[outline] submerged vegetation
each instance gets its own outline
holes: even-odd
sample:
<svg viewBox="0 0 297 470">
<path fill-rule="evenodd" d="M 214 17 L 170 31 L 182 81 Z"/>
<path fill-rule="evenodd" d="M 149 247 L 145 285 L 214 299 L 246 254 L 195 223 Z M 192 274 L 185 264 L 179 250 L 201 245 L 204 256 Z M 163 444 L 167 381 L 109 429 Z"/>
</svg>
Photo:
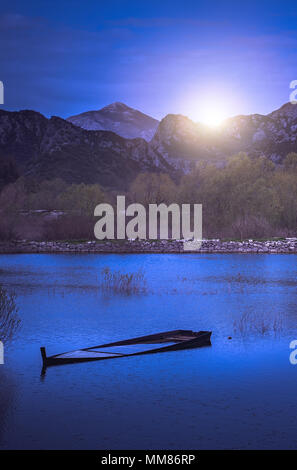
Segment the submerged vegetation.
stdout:
<svg viewBox="0 0 297 470">
<path fill-rule="evenodd" d="M 18 310 L 16 303 L 16 298 L 15 294 L 8 292 L 5 288 L 0 285 L 0 340 L 3 341 L 11 339 L 13 335 L 17 330 L 20 326 L 20 320 L 17 314 Z"/>
<path fill-rule="evenodd" d="M 264 335 L 272 333 L 276 335 L 280 334 L 283 329 L 283 319 L 280 314 L 276 315 L 269 314 L 260 316 L 254 313 L 246 311 L 244 312 L 235 319 L 233 323 L 234 332 L 244 337 L 250 334 Z"/>
<path fill-rule="evenodd" d="M 100 287 L 103 292 L 129 296 L 137 294 L 142 294 L 146 293 L 147 289 L 146 280 L 143 271 L 139 270 L 133 273 L 127 273 L 119 271 L 113 271 L 108 267 L 104 267 L 101 272 L 101 280 Z"/>
</svg>

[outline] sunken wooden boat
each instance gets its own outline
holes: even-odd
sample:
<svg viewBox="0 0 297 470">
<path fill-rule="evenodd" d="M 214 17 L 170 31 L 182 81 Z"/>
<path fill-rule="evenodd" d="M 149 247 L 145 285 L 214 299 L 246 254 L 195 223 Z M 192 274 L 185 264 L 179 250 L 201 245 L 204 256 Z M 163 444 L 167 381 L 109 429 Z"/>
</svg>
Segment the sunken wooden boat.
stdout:
<svg viewBox="0 0 297 470">
<path fill-rule="evenodd" d="M 174 330 L 172 331 L 164 332 L 116 342 L 108 343 L 83 349 L 80 349 L 51 356 L 46 356 L 46 351 L 44 347 L 40 347 L 43 363 L 44 368 L 49 366 L 87 362 L 148 354 L 163 352 L 174 351 L 185 349 L 196 348 L 211 345 L 210 339 L 212 331 L 202 331 L 196 332 L 189 330 Z"/>
</svg>

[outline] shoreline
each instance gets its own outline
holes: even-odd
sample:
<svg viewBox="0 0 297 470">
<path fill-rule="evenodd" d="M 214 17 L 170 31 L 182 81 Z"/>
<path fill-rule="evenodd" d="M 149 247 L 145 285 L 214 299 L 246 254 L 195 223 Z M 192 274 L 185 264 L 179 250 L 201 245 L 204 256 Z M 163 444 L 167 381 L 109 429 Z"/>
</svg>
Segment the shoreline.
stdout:
<svg viewBox="0 0 297 470">
<path fill-rule="evenodd" d="M 143 240 L 87 241 L 33 241 L 19 240 L 0 242 L 0 254 L 15 254 L 44 253 L 48 254 L 59 253 L 92 253 L 96 254 L 113 253 L 125 254 L 136 253 L 168 253 L 184 254 L 203 253 L 209 254 L 222 253 L 239 253 L 243 254 L 247 253 L 262 254 L 297 254 L 297 238 L 285 238 L 287 239 L 260 241 L 255 240 L 237 241 L 222 241 L 218 239 L 207 240 L 203 240 L 201 247 L 198 251 L 184 251 L 183 245 L 183 241 L 177 240 L 161 240 L 155 241 Z"/>
</svg>

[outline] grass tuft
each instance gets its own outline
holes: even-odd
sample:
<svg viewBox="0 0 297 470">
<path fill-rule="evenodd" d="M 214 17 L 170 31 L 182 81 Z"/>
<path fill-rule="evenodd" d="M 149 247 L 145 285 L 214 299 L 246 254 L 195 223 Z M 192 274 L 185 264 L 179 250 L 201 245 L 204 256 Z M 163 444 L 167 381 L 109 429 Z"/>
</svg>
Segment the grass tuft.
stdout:
<svg viewBox="0 0 297 470">
<path fill-rule="evenodd" d="M 20 326 L 20 320 L 17 314 L 18 310 L 16 303 L 16 298 L 15 294 L 8 292 L 4 287 L 0 286 L 0 341 L 6 341 L 12 338 L 13 335 Z"/>
<path fill-rule="evenodd" d="M 233 324 L 234 332 L 239 334 L 244 337 L 249 334 L 253 334 L 264 335 L 272 332 L 277 336 L 283 329 L 283 320 L 281 315 L 266 315 L 259 317 L 259 315 L 254 314 L 250 312 L 244 312 L 234 320 Z"/>
<path fill-rule="evenodd" d="M 133 273 L 126 273 L 119 271 L 111 271 L 110 267 L 106 267 L 102 269 L 101 274 L 102 277 L 100 287 L 104 292 L 114 293 L 116 294 L 130 296 L 130 295 L 143 294 L 147 292 L 147 288 L 146 281 L 143 271 L 139 270 Z"/>
</svg>

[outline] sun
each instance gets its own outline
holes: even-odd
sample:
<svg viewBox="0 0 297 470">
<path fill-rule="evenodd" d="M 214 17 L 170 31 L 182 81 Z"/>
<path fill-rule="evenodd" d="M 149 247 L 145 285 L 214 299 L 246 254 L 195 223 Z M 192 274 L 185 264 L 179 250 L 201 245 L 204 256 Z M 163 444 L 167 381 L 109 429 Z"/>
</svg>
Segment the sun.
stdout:
<svg viewBox="0 0 297 470">
<path fill-rule="evenodd" d="M 218 109 L 215 107 L 210 107 L 206 109 L 205 108 L 204 113 L 202 110 L 201 115 L 199 121 L 209 127 L 215 128 L 220 126 L 227 117 L 227 114 L 222 111 L 223 110 Z"/>
<path fill-rule="evenodd" d="M 197 123 L 200 123 L 208 127 L 213 128 L 217 128 L 221 126 L 226 119 L 233 115 L 234 104 L 231 98 L 222 99 L 211 96 L 205 92 L 205 96 L 201 97 L 189 98 L 185 101 L 184 106 L 184 114 L 188 116 L 192 120 Z"/>
</svg>

